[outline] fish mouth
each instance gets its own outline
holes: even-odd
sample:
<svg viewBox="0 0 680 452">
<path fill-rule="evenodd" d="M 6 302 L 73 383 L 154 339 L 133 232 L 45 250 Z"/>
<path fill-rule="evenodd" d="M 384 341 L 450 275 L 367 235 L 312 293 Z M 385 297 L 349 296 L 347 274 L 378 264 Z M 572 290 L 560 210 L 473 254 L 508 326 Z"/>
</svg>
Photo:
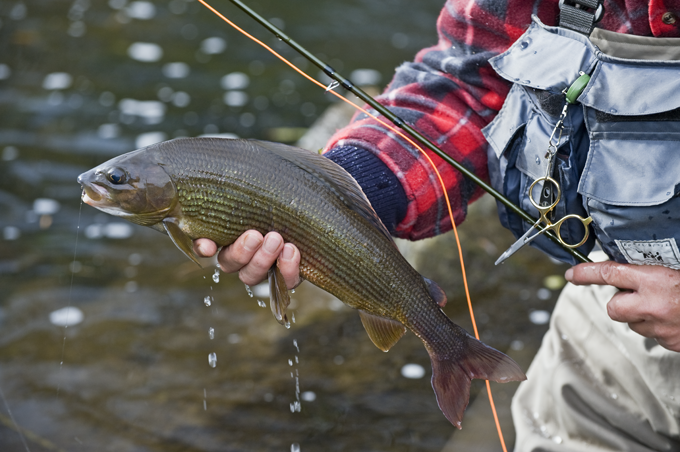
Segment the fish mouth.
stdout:
<svg viewBox="0 0 680 452">
<path fill-rule="evenodd" d="M 83 185 L 83 189 L 82 198 L 83 202 L 94 207 L 97 207 L 103 204 L 108 197 L 108 191 L 103 187 L 95 183 L 91 184 Z"/>
</svg>

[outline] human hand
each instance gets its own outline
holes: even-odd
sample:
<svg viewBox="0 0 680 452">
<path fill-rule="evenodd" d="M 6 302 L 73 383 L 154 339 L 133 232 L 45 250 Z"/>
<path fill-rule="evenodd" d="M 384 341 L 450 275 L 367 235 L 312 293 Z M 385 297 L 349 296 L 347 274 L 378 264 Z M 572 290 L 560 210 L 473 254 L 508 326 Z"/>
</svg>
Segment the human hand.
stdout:
<svg viewBox="0 0 680 452">
<path fill-rule="evenodd" d="M 261 233 L 255 230 L 248 230 L 239 237 L 235 242 L 221 250 L 218 256 L 218 260 L 221 270 L 227 273 L 239 272 L 239 280 L 248 285 L 255 285 L 267 278 L 267 272 L 276 261 L 289 289 L 295 288 L 301 281 L 299 273 L 300 252 L 292 243 L 285 243 L 281 235 L 275 232 L 269 232 L 263 237 Z M 217 245 L 211 240 L 204 238 L 194 240 L 194 250 L 200 257 L 212 257 L 217 251 Z"/>
<path fill-rule="evenodd" d="M 658 266 L 624 264 L 609 261 L 605 262 L 579 264 L 565 272 L 565 278 L 570 282 L 577 285 L 610 285 L 622 289 L 607 303 L 607 312 L 612 320 L 627 323 L 632 330 L 645 337 L 653 338 L 663 347 L 680 353 L 680 271 Z"/>
</svg>

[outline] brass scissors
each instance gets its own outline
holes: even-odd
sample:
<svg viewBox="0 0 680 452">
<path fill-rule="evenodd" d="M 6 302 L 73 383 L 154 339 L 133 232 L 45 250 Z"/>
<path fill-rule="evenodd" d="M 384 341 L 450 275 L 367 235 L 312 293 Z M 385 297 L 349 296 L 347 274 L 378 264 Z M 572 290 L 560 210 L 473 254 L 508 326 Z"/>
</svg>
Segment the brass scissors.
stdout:
<svg viewBox="0 0 680 452">
<path fill-rule="evenodd" d="M 566 215 L 553 224 L 549 217 L 560 200 L 561 194 L 561 190 L 557 181 L 551 177 L 546 176 L 536 179 L 529 188 L 529 199 L 533 206 L 538 210 L 540 217 L 532 227 L 499 257 L 495 264 L 501 263 L 525 245 L 533 240 L 548 230 L 552 230 L 555 234 L 561 244 L 568 248 L 576 248 L 584 244 L 587 240 L 589 236 L 589 230 L 588 226 L 592 221 L 591 217 L 584 218 L 575 214 Z M 575 244 L 569 244 L 562 239 L 560 232 L 561 227 L 566 221 L 572 219 L 580 221 L 583 225 L 585 231 L 583 239 L 579 242 Z M 544 182 L 539 204 L 533 198 L 533 190 L 540 181 Z M 535 228 L 540 230 L 531 236 Z M 541 227 L 541 223 L 545 223 L 545 227 Z"/>
</svg>

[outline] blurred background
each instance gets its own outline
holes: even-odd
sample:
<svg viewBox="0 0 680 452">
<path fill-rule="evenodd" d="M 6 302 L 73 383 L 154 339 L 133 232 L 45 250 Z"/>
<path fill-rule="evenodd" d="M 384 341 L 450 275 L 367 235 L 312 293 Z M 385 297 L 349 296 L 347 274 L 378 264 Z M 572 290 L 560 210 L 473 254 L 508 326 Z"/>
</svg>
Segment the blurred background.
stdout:
<svg viewBox="0 0 680 452">
<path fill-rule="evenodd" d="M 328 95 L 232 29 L 195 1 L 8 0 L 0 2 L 0 451 L 390 451 L 501 450 L 485 395 L 477 395 L 483 384 L 476 381 L 462 432 L 455 431 L 438 409 L 430 384 L 429 358 L 421 342 L 409 333 L 386 355 L 372 345 L 354 311 L 306 282 L 292 296 L 295 322 L 286 330 L 271 317 L 266 288 L 254 286 L 252 298 L 235 276 L 220 274 L 212 261 L 202 269 L 187 260 L 165 236 L 150 229 L 122 222 L 81 203 L 77 175 L 112 157 L 158 141 L 181 136 L 217 135 L 267 139 L 319 149 L 325 137 L 352 115 Z M 436 40 L 435 22 L 444 0 L 256 0 L 248 4 L 355 83 L 383 89 L 396 66 Z M 486 197 L 474 205 L 460 231 L 478 324 L 484 341 L 514 357 L 525 370 L 541 341 L 566 268 L 527 248 L 498 268 L 492 262 L 514 239 L 497 224 L 494 201 Z M 422 274 L 438 282 L 448 292 L 447 314 L 471 332 L 454 238 L 449 233 L 436 239 L 398 245 Z M 322 74 L 225 0 L 212 6 L 325 83 Z M 507 442 L 514 442 L 508 404 L 516 385 L 493 385 Z"/>
</svg>

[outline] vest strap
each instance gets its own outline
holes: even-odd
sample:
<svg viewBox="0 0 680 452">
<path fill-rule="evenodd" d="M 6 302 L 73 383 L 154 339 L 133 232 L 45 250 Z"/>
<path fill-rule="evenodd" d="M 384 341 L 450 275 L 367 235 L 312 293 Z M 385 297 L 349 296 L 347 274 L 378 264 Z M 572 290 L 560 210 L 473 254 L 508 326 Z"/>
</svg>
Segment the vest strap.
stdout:
<svg viewBox="0 0 680 452">
<path fill-rule="evenodd" d="M 560 0 L 559 5 L 560 11 L 559 26 L 565 28 L 587 35 L 590 35 L 596 23 L 600 21 L 604 14 L 604 7 L 601 0 Z"/>
</svg>

